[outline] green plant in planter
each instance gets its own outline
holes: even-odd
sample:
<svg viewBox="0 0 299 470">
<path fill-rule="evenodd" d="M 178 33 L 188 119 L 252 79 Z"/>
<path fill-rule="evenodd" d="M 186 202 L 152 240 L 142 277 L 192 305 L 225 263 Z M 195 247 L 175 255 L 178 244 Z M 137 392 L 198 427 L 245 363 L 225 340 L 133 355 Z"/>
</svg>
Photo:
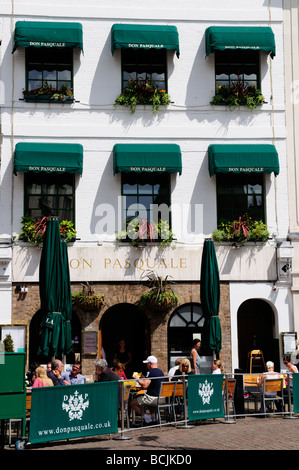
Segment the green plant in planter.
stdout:
<svg viewBox="0 0 299 470">
<path fill-rule="evenodd" d="M 23 216 L 22 219 L 22 229 L 20 233 L 18 238 L 30 243 L 37 245 L 37 244 L 42 243 L 46 228 L 47 217 L 43 217 L 40 221 L 27 216 Z M 60 234 L 63 239 L 67 242 L 73 241 L 76 237 L 76 231 L 72 222 L 65 220 L 60 223 Z"/>
<path fill-rule="evenodd" d="M 231 242 L 244 243 L 249 241 L 256 242 L 266 242 L 269 237 L 269 232 L 266 224 L 262 220 L 256 221 L 252 220 L 247 214 L 245 214 L 237 220 L 231 221 L 226 220 L 222 220 L 212 235 L 213 240 L 217 242 Z"/>
<path fill-rule="evenodd" d="M 147 219 L 143 219 L 138 217 L 134 217 L 127 225 L 126 230 L 119 232 L 116 236 L 116 241 L 119 242 L 124 241 L 128 241 L 134 246 L 139 246 L 147 242 L 153 243 L 154 242 L 158 242 L 160 247 L 170 246 L 174 241 L 174 235 L 167 221 L 159 220 L 157 224 L 155 223 L 149 223 Z"/>
<path fill-rule="evenodd" d="M 23 90 L 23 94 L 25 99 L 38 99 L 42 97 L 49 98 L 49 100 L 60 101 L 64 102 L 68 100 L 73 100 L 73 94 L 72 90 L 67 87 L 67 85 L 62 85 L 61 89 L 59 90 L 50 86 L 47 81 L 42 82 L 42 87 L 36 89 L 30 90 Z"/>
<path fill-rule="evenodd" d="M 249 84 L 239 79 L 238 81 L 234 82 L 230 85 L 217 85 L 217 91 L 215 95 L 210 103 L 212 105 L 226 105 L 232 110 L 241 105 L 244 105 L 251 110 L 260 107 L 264 102 L 265 104 L 264 97 L 260 90 L 256 88 L 253 84 Z"/>
<path fill-rule="evenodd" d="M 89 311 L 99 310 L 102 306 L 105 300 L 105 296 L 96 294 L 95 293 L 90 284 L 87 281 L 83 287 L 82 291 L 77 293 L 72 293 L 72 302 L 81 308 L 82 310 Z"/>
<path fill-rule="evenodd" d="M 115 99 L 115 107 L 121 106 L 128 107 L 133 114 L 136 110 L 136 106 L 139 104 L 148 104 L 152 105 L 152 111 L 154 115 L 159 109 L 161 105 L 167 107 L 170 103 L 170 97 L 166 90 L 159 90 L 158 87 L 152 79 L 150 78 L 143 82 L 139 79 L 135 80 L 131 78 L 128 85 L 119 96 Z"/>
<path fill-rule="evenodd" d="M 173 308 L 178 304 L 178 295 L 174 293 L 170 285 L 169 276 L 163 277 L 158 275 L 155 271 L 147 271 L 142 274 L 141 278 L 145 276 L 147 277 L 147 281 L 149 286 L 148 291 L 142 294 L 139 303 L 140 307 L 150 310 L 162 312 L 167 312 Z"/>
</svg>

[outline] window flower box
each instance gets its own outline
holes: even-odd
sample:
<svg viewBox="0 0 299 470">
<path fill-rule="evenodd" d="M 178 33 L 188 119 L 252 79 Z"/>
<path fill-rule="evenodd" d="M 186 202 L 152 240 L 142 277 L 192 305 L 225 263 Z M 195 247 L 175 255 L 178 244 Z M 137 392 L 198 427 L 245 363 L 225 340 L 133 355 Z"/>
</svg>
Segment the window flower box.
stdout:
<svg viewBox="0 0 299 470">
<path fill-rule="evenodd" d="M 72 90 L 68 89 L 67 85 L 63 85 L 60 90 L 50 87 L 47 82 L 43 82 L 43 86 L 39 88 L 32 90 L 23 90 L 23 94 L 25 101 L 32 102 L 61 102 L 65 103 L 66 102 L 70 103 L 74 101 Z"/>
<path fill-rule="evenodd" d="M 146 105 L 147 104 L 151 105 L 153 114 L 155 114 L 159 109 L 161 105 L 167 107 L 170 103 L 170 97 L 166 90 L 159 90 L 158 87 L 152 79 L 148 79 L 143 83 L 139 78 L 138 80 L 130 79 L 129 84 L 123 91 L 115 100 L 115 107 L 121 106 L 129 108 L 132 114 L 136 111 L 136 106 L 140 104 Z"/>
<path fill-rule="evenodd" d="M 217 91 L 215 95 L 210 103 L 212 105 L 223 105 L 228 106 L 229 110 L 233 110 L 240 106 L 245 106 L 249 109 L 255 109 L 261 106 L 265 103 L 263 93 L 253 85 L 245 83 L 239 80 L 229 85 L 217 85 Z"/>
<path fill-rule="evenodd" d="M 262 221 L 255 221 L 250 218 L 247 214 L 245 214 L 237 220 L 231 221 L 224 220 L 220 222 L 217 229 L 212 233 L 212 239 L 216 242 L 230 242 L 236 244 L 243 244 L 247 242 L 261 242 L 265 243 L 268 239 L 270 235 L 266 224 Z"/>
<path fill-rule="evenodd" d="M 43 242 L 44 234 L 45 234 L 47 218 L 45 216 L 40 220 L 36 220 L 30 217 L 24 216 L 22 219 L 22 229 L 20 233 L 19 238 L 34 245 L 37 245 Z M 60 222 L 60 232 L 61 238 L 65 240 L 67 243 L 75 240 L 76 236 L 76 232 L 74 228 L 74 224 L 70 221 L 65 220 Z"/>
<path fill-rule="evenodd" d="M 127 229 L 116 234 L 116 242 L 129 242 L 132 246 L 139 247 L 146 244 L 151 243 L 159 243 L 160 248 L 172 245 L 174 241 L 174 235 L 170 228 L 168 222 L 160 220 L 157 224 L 153 223 L 150 223 L 146 220 L 136 217 L 131 220 L 127 225 Z"/>
</svg>

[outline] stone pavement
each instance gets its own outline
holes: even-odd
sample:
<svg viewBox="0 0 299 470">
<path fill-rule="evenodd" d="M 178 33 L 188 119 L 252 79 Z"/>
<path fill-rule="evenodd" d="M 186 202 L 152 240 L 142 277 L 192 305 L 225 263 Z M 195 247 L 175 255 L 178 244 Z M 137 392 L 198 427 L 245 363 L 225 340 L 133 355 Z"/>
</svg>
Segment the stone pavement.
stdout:
<svg viewBox="0 0 299 470">
<path fill-rule="evenodd" d="M 115 439 L 118 435 L 104 435 L 87 438 L 31 445 L 26 445 L 25 450 L 40 451 L 76 450 L 86 451 L 91 450 L 102 451 L 101 455 L 106 457 L 110 455 L 118 456 L 127 455 L 138 455 L 139 451 L 146 451 L 154 455 L 172 451 L 176 455 L 192 455 L 196 452 L 201 450 L 216 451 L 248 451 L 299 450 L 299 418 L 284 418 L 278 415 L 272 415 L 262 419 L 256 416 L 236 419 L 235 423 L 227 423 L 222 419 L 191 422 L 192 428 L 188 428 L 183 425 L 174 426 L 170 425 L 159 427 L 153 426 L 140 429 L 133 429 L 122 435 L 131 437 L 131 439 Z M 14 453 L 24 455 L 22 450 Z M 15 448 L 6 446 L 5 450 L 13 449 Z"/>
</svg>

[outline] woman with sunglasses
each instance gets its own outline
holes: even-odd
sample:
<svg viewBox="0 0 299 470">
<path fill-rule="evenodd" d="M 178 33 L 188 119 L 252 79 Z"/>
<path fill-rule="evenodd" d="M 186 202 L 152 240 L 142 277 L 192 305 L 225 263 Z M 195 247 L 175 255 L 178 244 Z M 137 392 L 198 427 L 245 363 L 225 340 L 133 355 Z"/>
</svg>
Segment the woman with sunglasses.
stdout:
<svg viewBox="0 0 299 470">
<path fill-rule="evenodd" d="M 184 360 L 183 358 L 179 366 L 179 367 L 175 372 L 173 378 L 170 380 L 175 381 L 182 381 L 184 373 L 186 376 L 194 374 L 194 372 L 191 368 L 191 365 L 189 359 L 185 358 Z"/>
</svg>

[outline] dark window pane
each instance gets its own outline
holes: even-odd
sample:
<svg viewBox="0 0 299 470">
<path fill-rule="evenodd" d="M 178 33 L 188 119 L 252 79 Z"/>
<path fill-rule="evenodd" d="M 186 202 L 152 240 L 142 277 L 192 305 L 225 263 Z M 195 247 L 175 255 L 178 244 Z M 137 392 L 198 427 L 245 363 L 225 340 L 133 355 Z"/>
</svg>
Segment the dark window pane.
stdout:
<svg viewBox="0 0 299 470">
<path fill-rule="evenodd" d="M 221 174 L 217 175 L 217 204 L 218 224 L 221 219 L 237 220 L 246 213 L 254 220 L 264 220 L 264 205 L 263 182 L 263 174 Z"/>
<path fill-rule="evenodd" d="M 122 90 L 127 86 L 130 79 L 136 80 L 137 79 L 143 83 L 147 80 L 151 79 L 155 81 L 159 89 L 163 89 L 167 90 L 166 57 L 166 52 L 164 49 L 158 50 L 139 50 L 123 49 L 122 52 Z"/>
<path fill-rule="evenodd" d="M 24 203 L 25 209 L 25 215 L 39 219 L 45 216 L 59 216 L 60 220 L 69 220 L 74 222 L 75 189 L 74 182 L 74 175 L 66 173 L 59 175 L 55 174 L 37 173 L 26 173 L 24 181 L 25 187 L 25 199 Z"/>
<path fill-rule="evenodd" d="M 28 90 L 32 90 L 36 88 L 40 88 L 45 81 L 53 88 L 60 90 L 62 85 L 66 85 L 70 88 L 73 88 L 72 77 L 73 69 L 72 65 L 73 59 L 73 54 L 72 49 L 59 49 L 55 48 L 51 49 L 43 48 L 26 48 L 26 71 L 27 75 L 26 80 L 26 86 Z"/>
<path fill-rule="evenodd" d="M 122 173 L 122 180 L 123 210 L 122 214 L 124 227 L 135 217 L 146 220 L 150 223 L 152 221 L 157 221 L 161 218 L 161 214 L 156 215 L 155 206 L 152 204 L 164 204 L 168 209 L 170 206 L 170 197 L 169 190 L 170 180 L 169 175 L 153 174 L 148 175 L 144 173 L 140 174 L 131 173 L 127 174 Z M 162 213 L 163 219 L 170 223 L 169 211 L 168 210 L 165 218 Z"/>
</svg>

